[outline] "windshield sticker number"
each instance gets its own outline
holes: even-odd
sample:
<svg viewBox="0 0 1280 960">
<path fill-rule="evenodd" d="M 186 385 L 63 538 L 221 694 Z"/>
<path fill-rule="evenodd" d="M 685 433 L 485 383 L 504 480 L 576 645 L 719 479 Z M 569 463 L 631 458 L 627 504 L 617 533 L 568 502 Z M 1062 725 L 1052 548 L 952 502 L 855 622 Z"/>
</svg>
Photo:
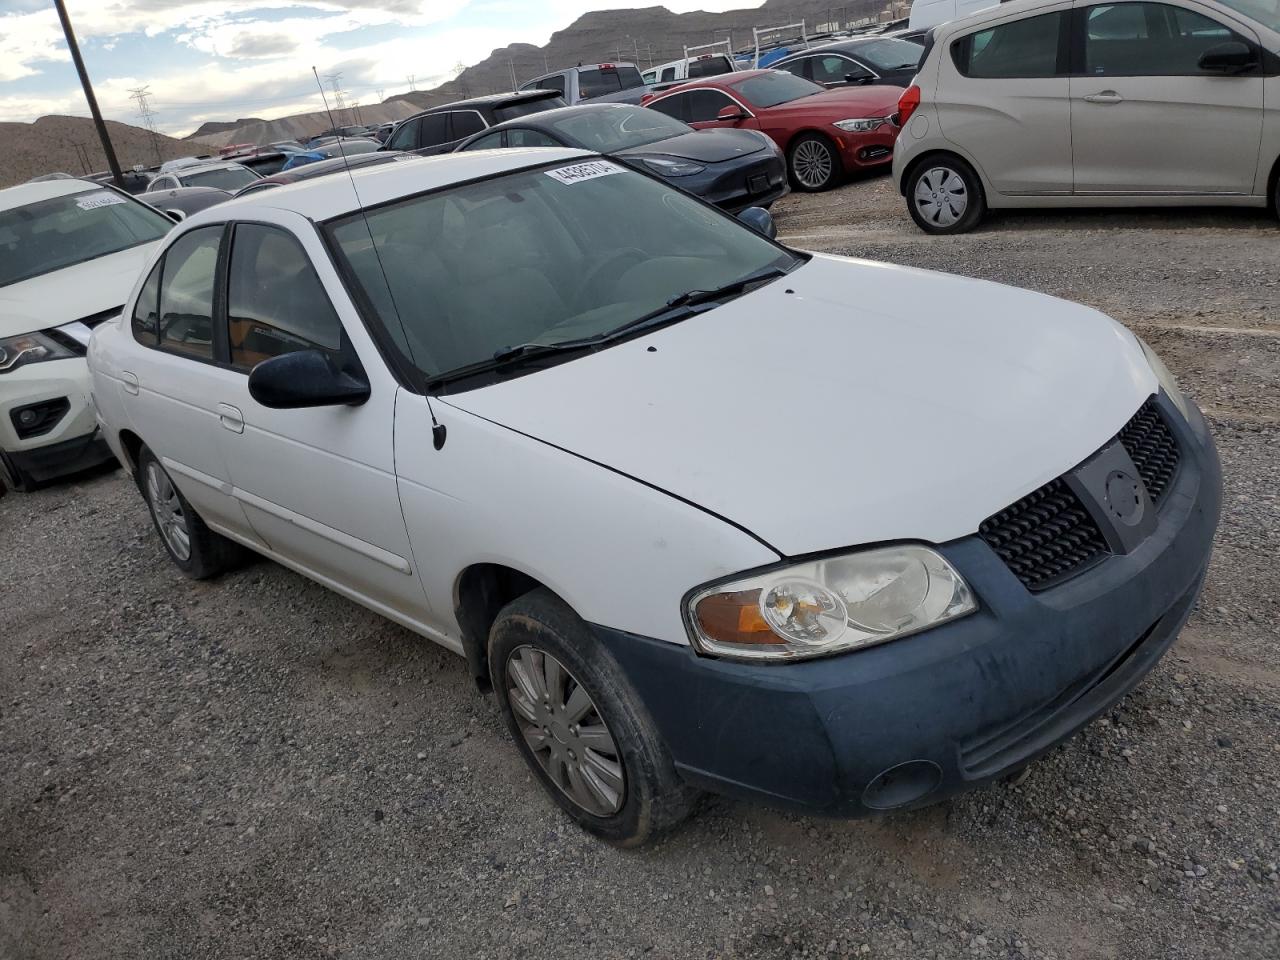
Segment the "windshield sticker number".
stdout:
<svg viewBox="0 0 1280 960">
<path fill-rule="evenodd" d="M 76 204 L 81 210 L 88 211 L 115 204 L 122 204 L 126 202 L 125 198 L 108 191 L 102 191 L 77 198 Z"/>
<path fill-rule="evenodd" d="M 581 163 L 546 171 L 546 175 L 565 184 L 573 184 L 588 180 L 621 172 L 622 168 L 608 161 L 601 160 Z"/>
</svg>

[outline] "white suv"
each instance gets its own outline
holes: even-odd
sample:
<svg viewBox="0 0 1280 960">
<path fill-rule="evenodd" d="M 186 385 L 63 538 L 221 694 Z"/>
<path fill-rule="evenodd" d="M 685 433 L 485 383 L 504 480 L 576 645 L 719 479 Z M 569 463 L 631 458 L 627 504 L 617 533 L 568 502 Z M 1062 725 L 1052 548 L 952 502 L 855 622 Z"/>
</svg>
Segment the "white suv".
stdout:
<svg viewBox="0 0 1280 960">
<path fill-rule="evenodd" d="M 893 173 L 915 223 L 930 233 L 959 233 L 975 227 L 987 208 L 1204 205 L 1277 206 L 1280 145 L 1280 8 L 1274 0 L 1016 0 L 937 28 L 916 79 L 900 100 L 901 133 L 893 159 Z"/>
<path fill-rule="evenodd" d="M 699 788 L 820 812 L 855 815 L 925 803 L 1018 769 L 1097 715 L 1140 681 L 1178 634 L 1203 580 L 1220 503 L 1219 464 L 1205 422 L 1152 353 L 1114 320 L 1080 306 L 995 284 L 793 251 L 657 178 L 575 150 L 545 148 L 471 152 L 359 169 L 236 199 L 190 217 L 146 268 L 122 319 L 96 330 L 89 354 L 105 435 L 138 478 L 166 551 L 189 577 L 212 577 L 249 547 L 465 656 L 474 676 L 493 688 L 515 744 L 547 791 L 584 827 L 616 843 L 636 844 L 680 819 Z"/>
</svg>

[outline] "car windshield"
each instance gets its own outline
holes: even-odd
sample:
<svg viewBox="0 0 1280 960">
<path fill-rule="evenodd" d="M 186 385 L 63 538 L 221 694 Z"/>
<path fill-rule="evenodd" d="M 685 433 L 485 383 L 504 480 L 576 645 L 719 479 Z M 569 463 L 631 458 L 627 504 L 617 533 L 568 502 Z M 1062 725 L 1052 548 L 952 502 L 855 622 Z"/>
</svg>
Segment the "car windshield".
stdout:
<svg viewBox="0 0 1280 960">
<path fill-rule="evenodd" d="M 887 70 L 912 68 L 917 65 L 923 52 L 923 45 L 915 42 L 893 38 L 882 38 L 859 43 L 851 48 L 856 55 L 878 69 Z"/>
<path fill-rule="evenodd" d="M 195 172 L 179 175 L 183 186 L 199 186 L 214 187 L 233 192 L 243 186 L 258 179 L 258 175 L 245 167 L 238 165 Z"/>
<path fill-rule="evenodd" d="M 638 107 L 620 106 L 614 108 L 594 110 L 582 108 L 543 122 L 545 127 L 559 134 L 564 142 L 596 152 L 605 153 L 656 142 L 691 132 L 692 128 L 680 121 L 654 110 Z"/>
<path fill-rule="evenodd" d="M 1224 6 L 1257 21 L 1273 31 L 1280 32 L 1280 0 L 1219 0 Z"/>
<path fill-rule="evenodd" d="M 562 96 L 547 96 L 538 98 L 520 100 L 502 105 L 493 109 L 495 123 L 499 123 L 507 120 L 556 108 L 568 106 Z"/>
<path fill-rule="evenodd" d="M 104 189 L 51 198 L 0 212 L 0 287 L 45 274 L 162 238 L 173 225 L 172 221 L 150 207 Z"/>
<path fill-rule="evenodd" d="M 412 198 L 334 221 L 326 228 L 358 284 L 357 298 L 366 300 L 404 358 L 429 379 L 494 359 L 496 354 L 527 344 L 550 345 L 610 334 L 693 290 L 713 290 L 768 269 L 789 269 L 801 260 L 732 218 L 683 193 L 604 159 L 523 171 Z"/>
<path fill-rule="evenodd" d="M 783 71 L 771 71 L 730 83 L 748 102 L 757 107 L 765 108 L 800 99 L 823 91 L 823 87 Z"/>
</svg>

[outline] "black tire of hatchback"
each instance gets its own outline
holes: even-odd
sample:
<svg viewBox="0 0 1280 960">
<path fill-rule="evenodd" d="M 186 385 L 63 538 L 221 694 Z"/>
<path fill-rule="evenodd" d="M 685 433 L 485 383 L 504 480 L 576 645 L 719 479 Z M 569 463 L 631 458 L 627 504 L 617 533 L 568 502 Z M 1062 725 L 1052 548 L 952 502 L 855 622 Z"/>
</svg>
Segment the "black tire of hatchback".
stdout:
<svg viewBox="0 0 1280 960">
<path fill-rule="evenodd" d="M 548 589 L 538 588 L 510 602 L 499 613 L 490 632 L 488 655 L 490 675 L 504 721 L 525 762 L 553 800 L 585 830 L 615 846 L 629 848 L 644 845 L 683 822 L 693 808 L 700 794 L 681 780 L 655 724 L 615 660 L 568 605 Z M 512 652 L 526 646 L 551 654 L 586 691 L 616 744 L 624 772 L 625 798 L 616 814 L 600 816 L 577 804 L 552 780 L 525 739 L 510 703 L 508 667 Z"/>
<path fill-rule="evenodd" d="M 787 169 L 792 186 L 799 191 L 808 192 L 821 192 L 832 188 L 839 182 L 844 173 L 842 162 L 832 142 L 827 138 L 819 134 L 804 134 L 794 140 L 788 149 L 787 158 Z M 808 183 L 797 169 L 802 157 L 809 157 L 812 151 L 820 151 L 825 153 L 828 165 L 825 178 L 816 179 L 810 174 Z M 812 153 L 816 166 L 810 168 L 816 171 L 821 171 L 820 154 Z"/>
<path fill-rule="evenodd" d="M 980 178 L 967 162 L 955 155 L 942 155 L 928 158 L 917 164 L 913 169 L 907 180 L 905 196 L 909 213 L 919 228 L 928 233 L 940 235 L 958 234 L 972 231 L 984 217 L 987 209 L 983 187 Z M 963 181 L 966 198 L 966 205 L 961 215 L 953 222 L 943 224 L 932 220 L 919 210 L 915 198 L 917 189 L 921 179 L 931 172 L 939 169 L 948 170 Z"/>
<path fill-rule="evenodd" d="M 188 578 L 196 580 L 208 579 L 243 565 L 251 553 L 245 547 L 211 530 L 194 510 L 148 447 L 144 446 L 140 449 L 137 459 L 138 466 L 137 481 L 143 497 L 147 504 L 158 536 L 167 554 L 180 571 Z M 152 500 L 147 481 L 147 472 L 153 465 L 167 477 L 183 513 L 189 540 L 189 556 L 184 559 L 176 553 L 162 530 L 156 504 Z"/>
</svg>

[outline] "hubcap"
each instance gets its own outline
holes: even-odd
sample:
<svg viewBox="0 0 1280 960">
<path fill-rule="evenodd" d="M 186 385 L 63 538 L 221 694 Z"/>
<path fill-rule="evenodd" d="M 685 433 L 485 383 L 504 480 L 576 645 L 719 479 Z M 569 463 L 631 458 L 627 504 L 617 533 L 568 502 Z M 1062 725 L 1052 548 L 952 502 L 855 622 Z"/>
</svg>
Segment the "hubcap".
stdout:
<svg viewBox="0 0 1280 960">
<path fill-rule="evenodd" d="M 560 791 L 578 806 L 599 817 L 614 814 L 624 805 L 626 784 L 624 770 L 613 736 L 585 688 L 553 655 L 526 645 L 514 649 L 507 660 L 508 700 L 525 741 L 534 757 Z"/>
<path fill-rule="evenodd" d="M 926 220 L 936 225 L 944 227 L 954 225 L 965 214 L 969 201 L 965 180 L 955 171 L 946 167 L 934 167 L 925 172 L 917 182 L 914 198 L 917 209 Z"/>
<path fill-rule="evenodd" d="M 824 186 L 832 175 L 833 163 L 830 153 L 822 144 L 815 140 L 809 140 L 799 145 L 793 156 L 793 167 L 796 178 L 807 187 L 816 188 Z"/>
<path fill-rule="evenodd" d="M 148 496 L 159 531 L 166 544 L 178 559 L 185 562 L 191 557 L 190 536 L 184 511 L 176 490 L 168 476 L 158 463 L 152 462 L 147 465 L 146 478 Z"/>
</svg>

